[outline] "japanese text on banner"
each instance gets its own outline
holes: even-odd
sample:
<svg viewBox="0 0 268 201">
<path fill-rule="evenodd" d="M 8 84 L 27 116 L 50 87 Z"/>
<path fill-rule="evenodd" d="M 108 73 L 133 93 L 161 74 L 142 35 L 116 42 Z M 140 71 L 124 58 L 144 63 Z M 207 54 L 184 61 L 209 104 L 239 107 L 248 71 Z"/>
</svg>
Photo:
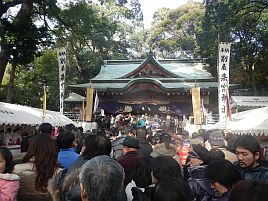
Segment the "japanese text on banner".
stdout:
<svg viewBox="0 0 268 201">
<path fill-rule="evenodd" d="M 64 100 L 65 88 L 65 84 L 66 66 L 66 50 L 65 48 L 61 48 L 57 50 L 57 54 L 59 69 L 59 84 L 60 102 L 60 113 L 63 114 Z"/>
<path fill-rule="evenodd" d="M 229 87 L 229 67 L 230 55 L 230 51 L 231 43 L 220 43 L 219 46 L 219 52 L 218 79 L 219 83 L 218 90 L 219 113 L 219 121 L 225 121 L 227 113 L 227 96 L 226 98 L 227 91 Z"/>
</svg>

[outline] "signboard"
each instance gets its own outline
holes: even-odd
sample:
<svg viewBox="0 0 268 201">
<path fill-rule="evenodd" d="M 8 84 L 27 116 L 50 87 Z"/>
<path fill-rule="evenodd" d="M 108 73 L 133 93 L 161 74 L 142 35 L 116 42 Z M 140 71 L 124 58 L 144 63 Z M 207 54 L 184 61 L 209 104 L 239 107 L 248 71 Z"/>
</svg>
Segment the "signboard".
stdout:
<svg viewBox="0 0 268 201">
<path fill-rule="evenodd" d="M 60 102 L 60 113 L 63 114 L 64 100 L 65 86 L 66 68 L 66 50 L 65 48 L 61 48 L 57 50 L 57 54 L 59 70 L 59 84 Z"/>
<path fill-rule="evenodd" d="M 93 97 L 94 89 L 92 87 L 88 87 L 90 88 L 87 88 L 87 93 L 86 108 L 86 120 L 87 122 L 91 122 L 92 120 L 92 115 L 93 109 L 92 111 L 93 103 Z"/>
<path fill-rule="evenodd" d="M 198 87 L 194 87 L 196 88 L 192 88 L 192 102 L 193 108 L 194 120 L 194 124 L 196 125 L 200 125 L 201 123 L 201 111 L 200 94 L 200 88 Z"/>
<path fill-rule="evenodd" d="M 227 97 L 229 85 L 229 67 L 230 55 L 230 51 L 231 43 L 220 43 L 219 46 L 218 73 L 218 80 L 219 84 L 218 88 L 218 92 L 219 112 L 219 121 L 221 122 L 226 120 L 227 114 L 227 109 L 228 111 L 227 104 Z"/>
</svg>

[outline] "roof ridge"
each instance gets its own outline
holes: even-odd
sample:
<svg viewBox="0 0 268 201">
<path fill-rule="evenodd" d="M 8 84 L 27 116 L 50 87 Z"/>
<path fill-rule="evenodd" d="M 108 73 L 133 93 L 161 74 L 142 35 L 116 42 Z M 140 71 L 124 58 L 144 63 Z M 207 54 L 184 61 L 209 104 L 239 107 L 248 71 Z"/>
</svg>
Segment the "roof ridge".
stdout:
<svg viewBox="0 0 268 201">
<path fill-rule="evenodd" d="M 186 63 L 205 63 L 204 59 L 200 58 L 192 58 L 190 59 L 154 59 L 157 61 L 162 64 L 163 63 L 171 63 L 175 62 Z M 115 60 L 104 60 L 104 65 L 113 64 L 130 63 L 140 63 L 144 62 L 147 58 L 143 59 L 129 60 L 119 60 L 121 59 Z"/>
</svg>

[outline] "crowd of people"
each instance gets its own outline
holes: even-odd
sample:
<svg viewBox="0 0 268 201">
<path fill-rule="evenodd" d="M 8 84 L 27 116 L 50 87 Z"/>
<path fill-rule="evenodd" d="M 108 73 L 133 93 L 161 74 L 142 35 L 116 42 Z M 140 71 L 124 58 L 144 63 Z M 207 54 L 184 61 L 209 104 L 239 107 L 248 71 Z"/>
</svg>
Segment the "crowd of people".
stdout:
<svg viewBox="0 0 268 201">
<path fill-rule="evenodd" d="M 26 136 L 27 140 L 22 144 L 24 152 L 14 157 L 8 148 L 0 146 L 0 201 L 122 201 L 242 201 L 265 201 L 268 197 L 268 193 L 265 189 L 268 185 L 268 162 L 263 160 L 260 144 L 256 138 L 250 135 L 237 136 L 227 135 L 221 130 L 200 130 L 190 136 L 186 130 L 182 129 L 178 131 L 162 128 L 160 123 L 157 129 L 141 124 L 134 126 L 130 122 L 124 123 L 118 121 L 108 126 L 103 126 L 100 121 L 97 129 L 84 131 L 82 128 L 78 128 L 71 124 L 59 129 L 56 135 L 52 135 L 53 127 L 47 123 L 41 124 L 36 132 Z"/>
</svg>

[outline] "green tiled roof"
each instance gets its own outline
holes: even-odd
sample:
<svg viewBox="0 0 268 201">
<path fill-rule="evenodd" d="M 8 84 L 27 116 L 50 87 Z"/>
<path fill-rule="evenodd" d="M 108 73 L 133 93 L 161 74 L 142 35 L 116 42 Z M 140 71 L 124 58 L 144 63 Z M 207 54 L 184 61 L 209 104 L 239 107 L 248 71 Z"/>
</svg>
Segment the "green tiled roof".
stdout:
<svg viewBox="0 0 268 201">
<path fill-rule="evenodd" d="M 115 79 L 120 78 L 138 68 L 140 64 L 126 64 L 122 65 L 123 64 L 119 65 L 105 65 L 101 66 L 101 70 L 99 74 L 91 80 L 100 80 L 111 79 Z"/>
<path fill-rule="evenodd" d="M 156 60 L 153 56 L 149 56 L 144 60 L 113 60 L 105 61 L 103 65 L 99 74 L 91 80 L 91 84 L 89 83 L 82 84 L 76 85 L 71 85 L 71 87 L 82 88 L 86 88 L 91 86 L 95 89 L 102 91 L 117 90 L 117 91 L 126 90 L 131 84 L 135 83 L 153 83 L 157 85 L 164 90 L 174 91 L 178 89 L 192 89 L 195 85 L 195 79 L 198 86 L 204 89 L 214 88 L 214 89 L 218 87 L 218 83 L 216 82 L 214 77 L 205 69 L 204 63 L 200 60 L 177 60 L 173 59 L 161 60 Z M 167 72 L 168 77 L 141 77 L 131 78 L 134 74 L 139 72 L 146 64 L 150 63 L 158 68 L 163 70 L 163 72 Z"/>
<path fill-rule="evenodd" d="M 206 70 L 204 68 L 204 64 L 201 62 L 195 61 L 188 60 L 190 61 L 172 60 L 156 60 L 154 61 L 166 70 L 178 76 L 178 77 L 182 77 L 188 79 L 213 79 L 212 75 Z M 126 60 L 112 60 L 104 62 L 107 64 L 102 65 L 101 68 L 100 73 L 95 77 L 91 80 L 98 80 L 117 79 L 121 78 L 126 75 L 130 73 L 139 67 L 143 62 L 143 60 L 136 60 L 132 61 Z"/>
<path fill-rule="evenodd" d="M 105 82 L 103 83 L 91 83 L 91 86 L 95 89 L 99 90 L 100 91 L 105 91 L 109 89 L 120 90 L 126 89 L 128 85 L 132 82 L 137 82 L 137 80 L 133 81 L 131 81 L 123 83 L 117 82 L 116 81 L 112 83 Z M 195 82 L 179 82 L 165 83 L 161 82 L 158 80 L 153 80 L 158 83 L 160 87 L 166 88 L 167 90 L 186 89 L 190 89 L 194 87 L 195 86 Z M 216 82 L 197 82 L 196 84 L 197 86 L 202 88 L 203 89 L 210 89 L 214 88 L 214 89 L 218 87 L 218 83 Z M 90 83 L 86 83 L 88 84 L 72 85 L 70 86 L 72 87 L 81 88 L 85 88 L 90 87 Z M 144 82 L 148 81 L 149 80 L 142 79 L 140 80 Z"/>
<path fill-rule="evenodd" d="M 70 93 L 68 97 L 65 99 L 63 100 L 66 102 L 80 102 L 84 99 L 85 101 L 86 98 L 76 93 Z"/>
</svg>

